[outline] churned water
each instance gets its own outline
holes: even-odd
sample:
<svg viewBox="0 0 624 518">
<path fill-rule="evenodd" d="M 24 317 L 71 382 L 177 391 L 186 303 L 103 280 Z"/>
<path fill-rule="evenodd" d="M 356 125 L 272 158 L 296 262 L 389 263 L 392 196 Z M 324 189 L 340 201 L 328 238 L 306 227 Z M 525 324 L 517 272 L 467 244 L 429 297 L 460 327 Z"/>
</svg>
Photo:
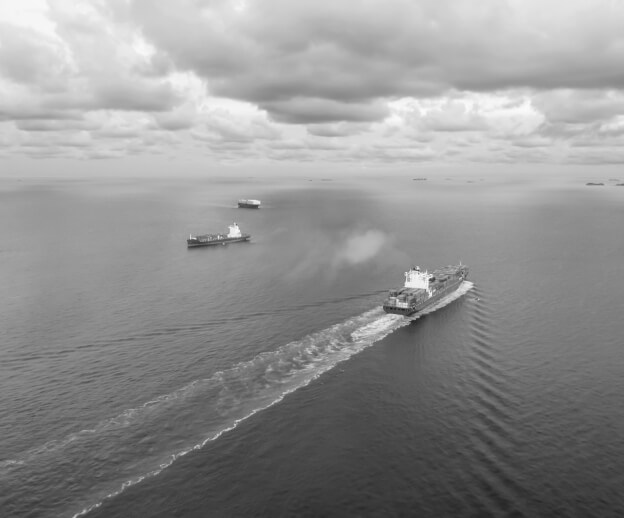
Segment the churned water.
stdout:
<svg viewBox="0 0 624 518">
<path fill-rule="evenodd" d="M 622 294 L 624 290 L 624 190 L 611 185 L 587 188 L 581 178 L 443 176 L 440 172 L 424 182 L 405 176 L 346 178 L 267 178 L 44 180 L 2 180 L 0 191 L 0 287 L 0 516 L 528 516 L 620 516 L 624 514 L 624 328 Z M 404 271 L 414 263 L 429 269 L 461 261 L 470 266 L 469 282 L 414 320 L 384 313 L 379 307 L 388 289 L 401 285 Z M 189 233 L 220 232 L 234 221 L 252 235 L 252 243 L 188 251 L 184 242 Z M 240 196 L 262 199 L 260 211 L 236 209 Z"/>
</svg>

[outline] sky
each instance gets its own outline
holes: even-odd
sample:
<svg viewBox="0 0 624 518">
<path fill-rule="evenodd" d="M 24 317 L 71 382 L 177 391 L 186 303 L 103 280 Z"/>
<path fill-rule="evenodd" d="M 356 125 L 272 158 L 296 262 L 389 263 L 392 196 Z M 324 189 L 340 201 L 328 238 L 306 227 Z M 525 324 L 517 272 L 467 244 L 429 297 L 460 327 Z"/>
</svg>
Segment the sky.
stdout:
<svg viewBox="0 0 624 518">
<path fill-rule="evenodd" d="M 166 162 L 217 165 L 240 164 L 325 164 L 363 167 L 450 164 L 614 165 L 624 163 L 624 2 L 617 0 L 154 0 L 22 0 L 16 2 L 0 1 L 0 169 L 18 163 L 34 169 L 48 166 L 55 161 L 86 163 L 105 160 L 105 166 L 120 169 L 138 159 L 147 165 Z"/>
</svg>

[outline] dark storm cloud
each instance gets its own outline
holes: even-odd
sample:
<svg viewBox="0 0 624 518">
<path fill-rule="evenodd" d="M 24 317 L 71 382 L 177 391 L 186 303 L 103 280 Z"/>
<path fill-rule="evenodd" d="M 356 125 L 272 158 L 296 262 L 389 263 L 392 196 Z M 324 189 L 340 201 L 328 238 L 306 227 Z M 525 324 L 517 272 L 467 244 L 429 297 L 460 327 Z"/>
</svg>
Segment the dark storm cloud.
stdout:
<svg viewBox="0 0 624 518">
<path fill-rule="evenodd" d="M 144 34 L 159 50 L 167 53 L 179 69 L 192 69 L 207 80 L 210 92 L 259 104 L 277 120 L 292 123 L 315 123 L 342 120 L 378 120 L 386 116 L 382 110 L 362 108 L 374 99 L 409 96 L 441 95 L 453 88 L 486 91 L 517 87 L 548 88 L 616 88 L 624 86 L 624 4 L 605 0 L 556 3 L 486 0 L 479 2 L 440 0 L 403 0 L 338 2 L 334 1 L 251 0 L 238 2 L 185 0 L 180 2 L 133 0 L 131 13 Z M 333 110 L 303 108 L 304 104 L 323 100 L 333 104 Z M 363 110 L 358 113 L 349 108 L 355 101 Z"/>
</svg>

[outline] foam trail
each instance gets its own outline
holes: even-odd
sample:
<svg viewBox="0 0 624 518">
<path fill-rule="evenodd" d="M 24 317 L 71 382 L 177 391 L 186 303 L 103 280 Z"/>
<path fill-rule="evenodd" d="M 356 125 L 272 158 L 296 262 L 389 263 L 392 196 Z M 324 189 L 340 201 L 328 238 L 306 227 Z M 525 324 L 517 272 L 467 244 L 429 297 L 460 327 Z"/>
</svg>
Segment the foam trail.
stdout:
<svg viewBox="0 0 624 518">
<path fill-rule="evenodd" d="M 352 347 L 338 347 L 334 340 L 330 341 L 338 354 L 324 361 L 320 358 L 318 368 L 301 382 L 286 389 L 276 398 L 263 406 L 255 408 L 247 414 L 234 421 L 231 425 L 208 437 L 202 441 L 171 456 L 167 461 L 160 464 L 159 468 L 139 477 L 125 482 L 115 491 L 106 495 L 101 501 L 75 514 L 73 518 L 77 518 L 86 514 L 90 511 L 101 506 L 104 500 L 109 499 L 122 493 L 126 488 L 136 484 L 149 477 L 155 476 L 168 467 L 179 458 L 195 450 L 201 449 L 208 443 L 219 438 L 222 434 L 232 430 L 241 422 L 257 413 L 278 403 L 288 394 L 307 385 L 312 381 L 338 364 L 377 342 L 395 330 L 408 324 L 423 316 L 443 307 L 464 295 L 475 286 L 472 282 L 464 281 L 456 291 L 448 295 L 421 313 L 411 318 L 406 318 L 395 315 L 385 315 L 377 308 L 352 319 L 305 338 L 299 342 L 294 342 L 281 347 L 273 353 L 263 353 L 250 362 L 246 366 L 263 356 L 273 358 L 280 355 L 298 345 L 306 343 L 306 338 L 314 338 L 305 350 L 307 354 L 314 355 L 315 349 L 314 341 L 319 339 L 326 335 L 340 334 L 344 327 L 350 327 L 348 323 L 356 323 L 356 327 L 350 334 Z M 266 372 L 272 372 L 284 362 L 278 362 L 277 366 L 272 364 L 268 365 Z"/>
<path fill-rule="evenodd" d="M 219 428 L 192 445 L 170 455 L 159 463 L 158 467 L 126 481 L 119 487 L 103 496 L 100 502 L 85 508 L 73 516 L 79 517 L 100 506 L 104 501 L 120 494 L 127 488 L 140 482 L 146 478 L 156 476 L 178 459 L 216 439 L 249 417 L 279 402 L 288 394 L 306 385 L 341 362 L 346 360 L 400 327 L 409 324 L 409 320 L 399 316 L 384 314 L 381 309 L 375 309 L 281 347 L 274 351 L 263 353 L 226 371 L 220 372 L 208 380 L 218 379 L 220 384 L 214 406 L 225 419 Z M 191 384 L 175 393 L 183 393 L 188 400 L 206 396 L 199 389 L 207 380 Z M 170 401 L 173 397 L 165 397 L 162 401 Z"/>
<path fill-rule="evenodd" d="M 57 487 L 56 491 L 64 492 L 65 484 L 57 467 L 62 463 L 64 470 L 73 469 L 75 485 L 63 498 L 82 510 L 72 515 L 76 517 L 84 515 L 143 480 L 157 475 L 178 459 L 216 439 L 249 417 L 279 402 L 287 395 L 308 384 L 335 366 L 375 343 L 402 326 L 409 325 L 413 320 L 402 316 L 385 314 L 381 308 L 376 308 L 263 354 L 204 379 L 197 380 L 173 392 L 151 400 L 136 408 L 126 410 L 114 418 L 102 421 L 93 428 L 74 433 L 59 441 L 52 441 L 27 453 L 24 458 L 5 462 L 4 470 L 23 473 L 34 481 L 41 480 L 41 487 Z M 425 312 L 430 313 L 456 299 L 473 287 L 465 281 L 457 291 L 442 299 Z M 18 475 L 14 490 L 19 495 Z"/>
</svg>

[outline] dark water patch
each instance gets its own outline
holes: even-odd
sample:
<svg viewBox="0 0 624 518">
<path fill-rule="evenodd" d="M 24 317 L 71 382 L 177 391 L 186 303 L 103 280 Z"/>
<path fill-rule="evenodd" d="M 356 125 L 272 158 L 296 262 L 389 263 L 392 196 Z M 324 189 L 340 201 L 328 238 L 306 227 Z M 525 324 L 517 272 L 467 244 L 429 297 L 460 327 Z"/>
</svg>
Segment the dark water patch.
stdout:
<svg viewBox="0 0 624 518">
<path fill-rule="evenodd" d="M 467 368 L 462 380 L 466 393 L 466 404 L 471 416 L 466 430 L 469 447 L 465 453 L 470 471 L 477 482 L 475 487 L 490 516 L 534 516 L 535 503 L 531 501 L 530 492 L 522 481 L 523 478 L 514 461 L 516 452 L 525 444 L 519 440 L 517 425 L 520 421 L 521 400 L 517 396 L 515 386 L 499 344 L 503 342 L 502 332 L 485 293 L 468 306 L 469 334 L 469 345 L 466 352 Z"/>
<path fill-rule="evenodd" d="M 334 305 L 339 305 L 352 301 L 358 301 L 368 297 L 374 297 L 386 291 L 371 292 L 324 300 L 311 304 L 293 304 L 287 307 L 275 308 L 270 310 L 251 312 L 233 316 L 180 326 L 159 328 L 131 336 L 125 336 L 96 340 L 86 343 L 79 343 L 69 348 L 61 349 L 57 348 L 41 353 L 20 353 L 7 355 L 4 360 L 6 364 L 51 359 L 59 359 L 81 350 L 102 349 L 121 344 L 127 344 L 165 337 L 192 336 L 200 332 L 220 327 L 226 324 L 233 324 L 244 322 L 249 325 L 253 325 L 264 318 L 271 317 L 281 313 L 292 313 Z"/>
<path fill-rule="evenodd" d="M 510 473 L 510 478 L 514 479 L 518 479 L 517 467 L 514 463 L 514 451 L 520 447 L 520 443 L 511 435 L 504 436 L 500 435 L 490 428 L 486 428 L 472 427 L 469 438 L 469 442 L 471 446 L 470 450 L 475 449 L 479 450 L 482 454 L 489 457 L 497 464 Z M 513 472 L 514 476 L 511 476 Z"/>
<path fill-rule="evenodd" d="M 472 394 L 476 404 L 480 407 L 488 410 L 489 414 L 495 416 L 500 419 L 510 421 L 512 416 L 512 411 L 515 406 L 508 396 L 506 396 L 493 390 L 487 386 L 477 384 L 478 390 Z"/>
<path fill-rule="evenodd" d="M 501 440 L 505 440 L 509 442 L 513 442 L 514 433 L 512 427 L 502 419 L 497 416 L 496 413 L 491 413 L 486 406 L 479 404 L 474 404 L 472 410 L 475 418 L 474 427 L 489 431 L 492 434 L 498 436 Z"/>
<path fill-rule="evenodd" d="M 471 363 L 471 366 L 478 370 L 479 373 L 494 383 L 505 383 L 501 380 L 504 376 L 499 366 L 495 351 L 491 348 L 481 346 L 477 347 L 473 346 L 469 352 L 469 359 Z"/>
<path fill-rule="evenodd" d="M 501 367 L 494 356 L 487 353 L 477 352 L 477 348 L 472 348 L 469 352 L 468 358 L 469 364 L 470 382 L 475 385 L 475 394 L 483 393 L 498 402 L 501 406 L 510 407 L 517 403 L 516 398 L 512 395 L 510 387 L 510 379 L 506 372 Z"/>
<path fill-rule="evenodd" d="M 472 319 L 471 326 L 471 330 L 475 335 L 488 339 L 491 335 L 491 322 L 487 321 L 482 317 L 476 316 Z"/>
<path fill-rule="evenodd" d="M 461 455 L 464 460 L 465 464 L 462 468 L 461 478 L 463 487 L 466 488 L 463 493 L 464 499 L 468 502 L 468 506 L 458 515 L 493 518 L 501 516 L 506 516 L 499 505 L 491 497 L 492 491 L 488 482 L 483 480 L 481 476 L 475 472 L 471 465 L 474 459 L 463 453 Z"/>
<path fill-rule="evenodd" d="M 480 496 L 482 501 L 485 502 L 486 508 L 489 515 L 494 517 L 503 516 L 531 517 L 535 515 L 522 510 L 523 505 L 522 498 L 517 495 L 514 490 L 505 485 L 504 479 L 499 478 L 496 467 L 493 471 L 488 470 L 488 461 L 476 455 L 474 463 L 471 470 L 474 476 L 473 482 L 473 486 Z"/>
<path fill-rule="evenodd" d="M 486 371 L 494 369 L 497 364 L 497 360 L 496 351 L 484 340 L 482 340 L 475 338 L 470 341 L 475 345 L 470 349 L 469 354 L 476 361 L 480 361 Z"/>
</svg>

